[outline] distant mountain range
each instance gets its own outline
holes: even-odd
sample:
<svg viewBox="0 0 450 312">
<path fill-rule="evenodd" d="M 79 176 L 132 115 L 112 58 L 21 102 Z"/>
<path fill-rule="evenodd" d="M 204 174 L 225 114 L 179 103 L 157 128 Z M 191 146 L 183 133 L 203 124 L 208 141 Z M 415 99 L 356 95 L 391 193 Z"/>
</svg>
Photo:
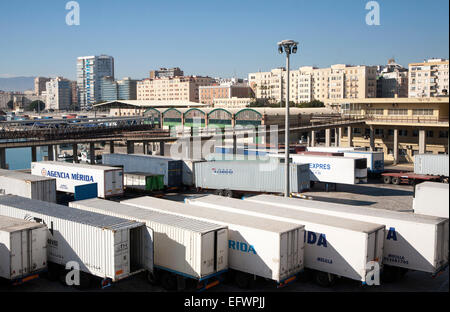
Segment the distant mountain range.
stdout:
<svg viewBox="0 0 450 312">
<path fill-rule="evenodd" d="M 11 78 L 0 78 L 0 90 L 3 91 L 13 91 L 22 92 L 28 90 L 34 90 L 34 78 L 36 77 L 15 77 Z"/>
</svg>

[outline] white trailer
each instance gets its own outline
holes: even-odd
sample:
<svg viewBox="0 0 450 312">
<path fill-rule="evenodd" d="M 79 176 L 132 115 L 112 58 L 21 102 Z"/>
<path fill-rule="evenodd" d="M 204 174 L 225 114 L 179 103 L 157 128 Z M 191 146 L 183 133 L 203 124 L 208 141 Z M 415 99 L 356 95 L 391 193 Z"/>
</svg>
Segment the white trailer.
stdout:
<svg viewBox="0 0 450 312">
<path fill-rule="evenodd" d="M 444 183 L 432 182 L 423 182 L 415 186 L 415 192 L 413 202 L 413 207 L 414 213 L 427 215 L 445 218 L 449 219 L 449 184 Z"/>
<path fill-rule="evenodd" d="M 375 175 L 384 172 L 384 152 L 380 151 L 361 151 L 355 150 L 357 151 L 348 151 L 344 152 L 344 157 L 359 158 L 365 158 L 367 161 L 367 167 L 368 173 Z"/>
<path fill-rule="evenodd" d="M 327 218 L 332 217 L 338 217 L 361 221 L 381 224 L 386 226 L 386 235 L 384 241 L 384 250 L 383 263 L 392 267 L 398 267 L 411 270 L 423 271 L 436 274 L 448 265 L 448 246 L 449 240 L 448 219 L 418 215 L 411 213 L 393 211 L 382 209 L 371 208 L 300 199 L 276 197 L 276 196 L 261 195 L 246 198 L 245 201 L 261 204 L 271 205 L 277 209 L 287 209 L 303 212 L 313 212 Z"/>
<path fill-rule="evenodd" d="M 4 216 L 0 216 L 0 278 L 8 280 L 15 284 L 22 283 L 37 278 L 39 274 L 47 269 L 47 237 L 48 231 L 45 225 L 34 222 Z"/>
<path fill-rule="evenodd" d="M 42 201 L 34 200 L 12 195 L 0 196 L 0 215 L 39 222 L 47 226 L 49 233 L 47 244 L 47 251 L 48 261 L 56 265 L 49 267 L 58 271 L 75 262 L 80 271 L 101 278 L 104 286 L 145 270 L 153 271 L 153 238 L 148 234 L 153 232 L 143 223 L 81 210 Z"/>
<path fill-rule="evenodd" d="M 288 222 L 284 222 L 244 216 L 239 214 L 222 211 L 214 211 L 210 209 L 151 197 L 142 197 L 124 201 L 122 203 L 133 206 L 190 218 L 198 220 L 217 223 L 228 227 L 229 231 L 228 251 L 229 255 L 229 268 L 240 272 L 235 275 L 237 284 L 241 287 L 247 287 L 251 276 L 258 276 L 272 280 L 283 285 L 294 280 L 296 275 L 304 269 L 304 244 L 303 240 L 304 234 L 304 226 Z"/>
<path fill-rule="evenodd" d="M 227 198 L 211 195 L 184 199 L 189 204 L 205 207 L 215 210 L 227 211 L 262 218 L 305 225 L 305 268 L 316 270 L 316 281 L 322 285 L 331 284 L 335 276 L 344 277 L 366 283 L 368 274 L 372 269 L 368 263 L 372 261 L 377 262 L 380 266 L 383 252 L 384 226 L 377 224 L 332 217 L 325 218 L 318 214 L 302 212 L 289 209 L 245 201 L 237 199 Z"/>
<path fill-rule="evenodd" d="M 338 156 L 325 156 L 309 155 L 291 154 L 290 156 L 294 164 L 309 164 L 310 172 L 310 180 L 314 182 L 349 184 L 367 183 L 367 161 L 363 158 L 354 158 Z M 284 154 L 269 154 L 270 157 L 284 158 Z"/>
<path fill-rule="evenodd" d="M 56 186 L 58 191 L 70 193 L 75 193 L 75 186 L 97 183 L 98 193 L 98 197 L 105 198 L 122 195 L 124 182 L 123 179 L 123 168 L 111 167 L 100 165 L 79 164 L 53 161 L 43 161 L 39 162 L 32 162 L 31 167 L 31 174 L 38 176 L 42 176 L 56 178 Z"/>
<path fill-rule="evenodd" d="M 27 198 L 51 202 L 56 203 L 56 180 L 53 178 L 41 177 L 19 171 L 11 170 L 6 170 L 0 169 L 0 193 L 22 196 Z"/>
<path fill-rule="evenodd" d="M 68 203 L 70 207 L 112 216 L 143 222 L 154 231 L 154 258 L 155 274 L 148 276 L 152 281 L 156 281 L 157 277 L 161 278 L 162 285 L 169 290 L 176 285 L 179 290 L 182 286 L 172 280 L 178 276 L 177 280 L 183 277 L 196 280 L 199 286 L 206 288 L 216 282 L 215 277 L 227 271 L 228 267 L 228 230 L 226 226 L 152 211 L 102 199 L 90 199 Z M 158 273 L 158 269 L 164 272 Z"/>
</svg>

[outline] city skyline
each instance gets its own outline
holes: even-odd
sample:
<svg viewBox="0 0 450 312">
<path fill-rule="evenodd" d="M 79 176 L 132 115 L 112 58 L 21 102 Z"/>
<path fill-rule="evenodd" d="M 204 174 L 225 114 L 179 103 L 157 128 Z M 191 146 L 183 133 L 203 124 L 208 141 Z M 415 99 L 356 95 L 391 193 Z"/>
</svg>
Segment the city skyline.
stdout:
<svg viewBox="0 0 450 312">
<path fill-rule="evenodd" d="M 433 1 L 425 6 L 419 1 L 379 1 L 381 26 L 369 26 L 365 24 L 365 17 L 368 12 L 365 8 L 366 1 L 355 1 L 344 3 L 328 1 L 313 4 L 301 1 L 289 1 L 287 5 L 293 9 L 288 12 L 274 2 L 248 1 L 237 6 L 235 1 L 229 1 L 225 4 L 197 1 L 193 3 L 174 1 L 170 4 L 138 1 L 126 3 L 99 1 L 91 2 L 80 0 L 80 26 L 69 26 L 65 24 L 65 1 L 48 1 L 41 3 L 22 1 L 0 5 L 0 33 L 8 32 L 9 48 L 0 50 L 0 77 L 39 76 L 63 76 L 72 80 L 76 80 L 76 58 L 80 56 L 106 54 L 115 57 L 117 78 L 128 76 L 137 79 L 147 78 L 149 70 L 164 67 L 180 67 L 188 75 L 198 75 L 214 77 L 246 77 L 249 72 L 265 71 L 284 65 L 284 59 L 276 52 L 276 42 L 281 39 L 292 38 L 300 41 L 299 53 L 292 59 L 291 68 L 306 66 L 326 67 L 333 64 L 384 65 L 390 57 L 405 67 L 410 63 L 434 57 L 448 59 L 448 1 Z M 170 18 L 160 17 L 160 12 L 171 12 Z M 46 32 L 48 37 L 34 36 Z M 16 18 L 14 12 L 20 12 L 21 18 Z M 23 13 L 18 7 L 28 7 Z M 38 19 L 30 16 L 37 13 Z M 287 15 L 287 23 L 282 15 Z"/>
</svg>

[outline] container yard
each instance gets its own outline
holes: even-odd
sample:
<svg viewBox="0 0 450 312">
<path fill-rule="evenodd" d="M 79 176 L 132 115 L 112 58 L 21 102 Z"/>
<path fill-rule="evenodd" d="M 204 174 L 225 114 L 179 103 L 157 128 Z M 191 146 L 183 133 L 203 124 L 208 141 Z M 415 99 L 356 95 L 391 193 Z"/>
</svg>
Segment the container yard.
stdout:
<svg viewBox="0 0 450 312">
<path fill-rule="evenodd" d="M 153 238 L 154 250 L 148 250 L 146 257 L 154 260 L 155 271 L 148 276 L 149 280 L 155 283 L 159 281 L 168 290 L 180 289 L 177 280 L 186 277 L 197 282 L 195 286 L 202 284 L 201 287 L 207 289 L 218 283 L 216 277 L 226 272 L 228 268 L 228 228 L 217 224 L 156 212 L 119 203 L 98 199 L 89 199 L 82 201 L 71 202 L 70 207 L 83 210 L 145 223 L 149 230 L 148 237 L 149 241 Z"/>
<path fill-rule="evenodd" d="M 381 264 L 385 229 L 384 225 L 358 221 L 335 217 L 324 218 L 319 214 L 303 212 L 246 201 L 210 195 L 186 199 L 186 203 L 211 209 L 211 213 L 217 213 L 218 210 L 232 212 L 245 215 L 286 222 L 291 222 L 305 226 L 305 267 L 314 271 L 315 281 L 321 286 L 331 286 L 334 282 L 336 277 L 344 277 L 365 283 L 368 270 L 366 266 L 368 262 L 373 261 Z"/>
<path fill-rule="evenodd" d="M 148 231 L 144 223 L 124 219 L 81 210 L 51 203 L 10 195 L 0 196 L 0 215 L 37 222 L 46 225 L 49 233 L 47 248 L 48 261 L 55 265 L 49 267 L 50 273 L 59 275 L 63 274 L 66 264 L 71 261 L 78 263 L 80 271 L 101 279 L 100 285 L 104 287 L 112 283 L 143 271 L 153 271 L 153 260 L 143 256 L 153 249 L 153 241 L 144 240 L 144 234 Z M 90 284 L 90 276 L 86 276 L 85 283 Z"/>
<path fill-rule="evenodd" d="M 228 241 L 229 267 L 234 270 L 234 279 L 237 285 L 242 288 L 248 288 L 252 278 L 256 276 L 275 281 L 280 286 L 295 280 L 297 274 L 304 269 L 304 226 L 289 222 L 283 222 L 255 217 L 244 216 L 232 212 L 220 211 L 213 211 L 206 208 L 150 197 L 141 197 L 121 202 L 123 204 L 159 212 L 167 213 L 197 220 L 221 224 L 228 227 L 229 231 Z"/>
<path fill-rule="evenodd" d="M 13 218 L 0 215 L 0 279 L 5 279 L 12 283 L 17 284 L 29 281 L 38 277 L 39 273 L 47 270 L 47 246 L 48 230 L 45 225 L 20 219 Z"/>
<path fill-rule="evenodd" d="M 30 174 L 17 171 L 0 169 L 0 193 L 16 195 L 28 198 L 56 203 L 56 179 L 52 178 L 35 176 Z"/>
<path fill-rule="evenodd" d="M 75 187 L 78 186 L 88 184 L 97 183 L 97 197 L 106 198 L 114 196 L 118 196 L 123 194 L 123 169 L 121 168 L 104 166 L 52 161 L 42 161 L 40 162 L 33 162 L 31 165 L 31 174 L 38 176 L 51 177 L 56 179 L 56 190 L 62 192 L 75 193 Z"/>
<path fill-rule="evenodd" d="M 253 203 L 269 205 L 291 209 L 298 211 L 320 214 L 327 218 L 331 216 L 372 223 L 381 224 L 386 227 L 386 234 L 384 240 L 383 262 L 385 266 L 384 270 L 397 273 L 399 268 L 426 272 L 434 275 L 445 269 L 448 264 L 448 226 L 448 219 L 403 212 L 399 212 L 331 203 L 318 202 L 318 201 L 261 195 L 244 199 Z"/>
<path fill-rule="evenodd" d="M 415 190 L 413 202 L 413 207 L 414 213 L 418 214 L 434 216 L 449 219 L 449 184 L 440 183 L 436 182 L 423 182 L 415 186 Z"/>
</svg>

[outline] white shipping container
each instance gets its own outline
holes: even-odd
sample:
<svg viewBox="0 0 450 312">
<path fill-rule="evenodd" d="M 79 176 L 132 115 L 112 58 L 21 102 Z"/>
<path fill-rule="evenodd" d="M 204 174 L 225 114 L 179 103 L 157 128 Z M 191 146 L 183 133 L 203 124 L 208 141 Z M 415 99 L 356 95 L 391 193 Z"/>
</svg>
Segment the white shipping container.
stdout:
<svg viewBox="0 0 450 312">
<path fill-rule="evenodd" d="M 366 159 L 360 158 L 354 158 L 338 156 L 327 156 L 307 155 L 291 154 L 291 159 L 294 164 L 309 164 L 311 181 L 320 182 L 331 183 L 352 184 L 367 183 L 367 166 Z M 273 154 L 269 154 L 272 157 L 284 158 L 284 155 L 280 154 L 277 155 Z"/>
<path fill-rule="evenodd" d="M 123 169 L 121 168 L 98 165 L 81 164 L 52 161 L 42 161 L 40 162 L 32 162 L 31 167 L 31 174 L 38 176 L 42 176 L 56 178 L 56 186 L 58 191 L 73 193 L 75 192 L 75 186 L 97 183 L 98 191 L 98 197 L 104 198 L 121 195 L 123 194 Z"/>
<path fill-rule="evenodd" d="M 153 254 L 153 239 L 147 234 L 152 232 L 143 223 L 81 210 L 46 202 L 34 200 L 12 195 L 0 196 L 0 215 L 39 222 L 46 225 L 49 231 L 47 250 L 48 261 L 64 266 L 72 260 L 78 263 L 81 271 L 112 281 L 117 281 L 144 270 L 153 271 L 153 258 L 149 256 Z"/>
<path fill-rule="evenodd" d="M 154 264 L 156 268 L 166 270 L 195 279 L 202 280 L 209 278 L 228 269 L 228 254 L 227 250 L 228 238 L 228 231 L 226 227 L 220 225 L 162 213 L 155 212 L 115 202 L 99 199 L 89 199 L 80 201 L 70 202 L 69 206 L 74 208 L 142 222 L 154 231 Z"/>
<path fill-rule="evenodd" d="M 54 178 L 40 177 L 30 174 L 13 170 L 6 170 L 0 169 L 0 193 L 16 195 L 32 199 L 46 201 L 56 203 L 56 181 Z"/>
<path fill-rule="evenodd" d="M 367 168 L 370 173 L 382 173 L 384 170 L 384 152 L 380 151 L 351 151 L 347 152 L 344 152 L 344 157 L 359 158 L 365 158 L 367 161 Z"/>
<path fill-rule="evenodd" d="M 303 270 L 304 264 L 303 258 L 304 254 L 304 229 L 303 225 L 244 216 L 239 214 L 222 211 L 214 211 L 206 208 L 150 197 L 142 197 L 124 201 L 121 203 L 154 211 L 167 213 L 203 221 L 218 223 L 228 227 L 229 231 L 228 251 L 229 255 L 229 268 L 281 282 L 286 280 Z"/>
<path fill-rule="evenodd" d="M 383 253 L 384 229 L 383 225 L 334 217 L 325 218 L 319 214 L 297 211 L 290 209 L 235 199 L 211 195 L 206 196 L 184 199 L 189 204 L 210 208 L 212 210 L 233 212 L 253 217 L 260 217 L 269 220 L 274 220 L 299 224 L 304 224 L 306 232 L 304 237 L 305 247 L 305 267 L 319 271 L 333 274 L 355 280 L 366 282 L 367 275 L 372 269 L 368 263 L 372 261 L 378 262 L 380 266 Z"/>
<path fill-rule="evenodd" d="M 37 223 L 9 217 L 0 216 L 0 278 L 4 278 L 8 280 L 15 281 L 19 280 L 24 281 L 43 271 L 47 268 L 47 237 L 48 231 L 45 225 Z"/>
<path fill-rule="evenodd" d="M 339 204 L 309 200 L 288 198 L 266 195 L 261 195 L 244 199 L 252 203 L 272 205 L 277 209 L 287 208 L 301 212 L 313 212 L 327 218 L 338 217 L 354 220 L 381 224 L 386 226 L 386 235 L 384 241 L 384 249 L 383 264 L 432 273 L 436 273 L 448 264 L 448 245 L 449 241 L 448 219 L 418 215 L 411 213 Z"/>
<path fill-rule="evenodd" d="M 182 184 L 186 186 L 195 186 L 195 168 L 194 164 L 203 160 L 187 159 L 181 159 L 183 163 L 182 168 Z"/>
<path fill-rule="evenodd" d="M 419 154 L 414 156 L 414 173 L 419 174 L 432 175 L 436 175 L 440 176 L 449 177 L 449 156 L 445 155 L 437 154 L 439 155 L 431 154 Z"/>
<path fill-rule="evenodd" d="M 432 182 L 427 181 L 416 185 L 415 188 L 415 195 L 413 201 L 413 207 L 414 213 L 428 215 L 432 216 L 445 218 L 449 219 L 449 184 L 444 183 Z"/>
</svg>

